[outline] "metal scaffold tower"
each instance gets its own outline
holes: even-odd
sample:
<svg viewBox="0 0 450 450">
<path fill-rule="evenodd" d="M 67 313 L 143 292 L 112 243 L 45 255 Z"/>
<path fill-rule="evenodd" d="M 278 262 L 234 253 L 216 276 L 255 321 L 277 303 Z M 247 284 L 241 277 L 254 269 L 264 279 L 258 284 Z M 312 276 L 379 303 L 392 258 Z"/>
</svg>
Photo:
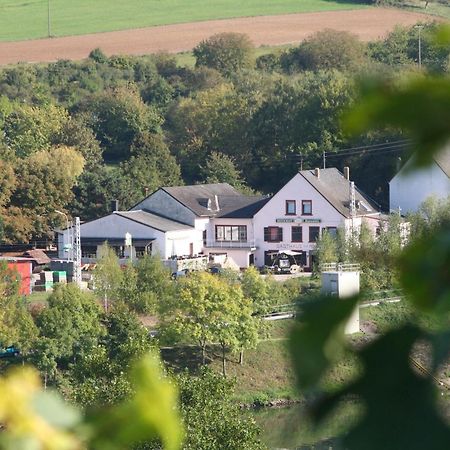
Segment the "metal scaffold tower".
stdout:
<svg viewBox="0 0 450 450">
<path fill-rule="evenodd" d="M 74 271 L 73 280 L 80 288 L 82 279 L 81 274 L 81 247 L 80 224 L 80 218 L 75 216 L 74 223 L 74 237 L 73 235 L 74 241 L 74 256 L 73 260 L 74 268 L 73 266 Z"/>
</svg>

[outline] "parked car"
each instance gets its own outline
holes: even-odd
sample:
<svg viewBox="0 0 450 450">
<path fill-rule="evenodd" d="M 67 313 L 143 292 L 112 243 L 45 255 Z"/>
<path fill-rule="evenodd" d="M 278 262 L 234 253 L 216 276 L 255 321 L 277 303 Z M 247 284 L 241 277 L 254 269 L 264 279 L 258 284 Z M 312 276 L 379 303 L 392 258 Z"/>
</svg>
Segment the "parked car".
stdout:
<svg viewBox="0 0 450 450">
<path fill-rule="evenodd" d="M 13 346 L 9 346 L 5 348 L 3 348 L 0 344 L 0 358 L 7 358 L 16 357 L 20 355 L 20 351 L 17 347 Z"/>
</svg>

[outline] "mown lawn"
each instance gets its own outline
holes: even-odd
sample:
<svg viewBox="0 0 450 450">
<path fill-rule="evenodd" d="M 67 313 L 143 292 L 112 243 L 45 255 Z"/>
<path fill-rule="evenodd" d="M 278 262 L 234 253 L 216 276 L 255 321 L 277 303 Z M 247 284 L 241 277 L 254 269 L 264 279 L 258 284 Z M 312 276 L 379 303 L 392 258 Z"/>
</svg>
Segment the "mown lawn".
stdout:
<svg viewBox="0 0 450 450">
<path fill-rule="evenodd" d="M 145 27 L 159 25 L 238 17 L 352 9 L 367 7 L 358 0 L 191 0 L 131 0 L 123 1 L 99 0 L 29 0 L 25 2 L 14 0 L 0 0 L 0 40 L 21 40 L 47 37 L 50 17 L 50 35 L 57 36 L 74 35 Z"/>
</svg>

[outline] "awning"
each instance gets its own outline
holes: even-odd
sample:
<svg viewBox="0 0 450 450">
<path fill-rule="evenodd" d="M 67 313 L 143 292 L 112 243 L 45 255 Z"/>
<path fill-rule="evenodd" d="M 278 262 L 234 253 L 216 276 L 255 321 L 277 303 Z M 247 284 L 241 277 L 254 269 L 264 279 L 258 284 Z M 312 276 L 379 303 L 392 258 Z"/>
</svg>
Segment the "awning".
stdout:
<svg viewBox="0 0 450 450">
<path fill-rule="evenodd" d="M 278 254 L 285 254 L 291 256 L 297 256 L 303 252 L 299 250 L 300 251 L 286 250 L 280 250 L 279 249 Z"/>
</svg>

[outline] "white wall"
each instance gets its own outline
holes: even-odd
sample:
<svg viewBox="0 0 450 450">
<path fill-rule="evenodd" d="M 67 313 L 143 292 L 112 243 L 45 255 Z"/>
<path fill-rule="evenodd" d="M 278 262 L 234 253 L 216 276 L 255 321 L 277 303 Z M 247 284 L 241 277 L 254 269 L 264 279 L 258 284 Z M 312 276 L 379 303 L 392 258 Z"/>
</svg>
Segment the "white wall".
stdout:
<svg viewBox="0 0 450 450">
<path fill-rule="evenodd" d="M 184 230 L 167 232 L 165 238 L 165 253 L 161 255 L 164 259 L 168 259 L 173 256 L 186 256 L 191 254 L 191 248 L 190 244 L 193 244 L 193 254 L 198 254 L 202 252 L 203 248 L 202 231 L 193 229 L 195 230 Z"/>
<path fill-rule="evenodd" d="M 407 163 L 393 179 L 389 182 L 390 192 L 390 207 L 391 211 L 401 208 L 401 214 L 417 211 L 421 203 L 429 197 L 433 195 L 439 198 L 445 198 L 450 195 L 450 179 L 434 161 L 432 165 L 426 168 L 405 173 L 409 164 Z"/>
<path fill-rule="evenodd" d="M 195 225 L 195 214 L 163 190 L 160 189 L 148 197 L 132 208 L 132 210 L 137 210 L 146 209 L 157 214 L 167 217 L 173 220 L 193 226 Z"/>
<path fill-rule="evenodd" d="M 255 253 L 255 265 L 260 266 L 264 265 L 264 252 L 268 250 L 290 249 L 309 252 L 315 248 L 315 243 L 309 243 L 309 226 L 319 226 L 321 229 L 325 227 L 339 227 L 343 225 L 344 221 L 344 216 L 340 213 L 299 174 L 296 174 L 254 217 L 254 229 L 256 245 L 257 249 Z M 264 242 L 264 228 L 270 226 L 277 226 L 283 228 L 283 242 L 278 243 Z M 303 243 L 293 243 L 291 240 L 291 230 L 292 226 L 302 226 L 303 238 Z M 296 216 L 285 215 L 286 210 L 285 200 L 296 200 Z M 294 219 L 300 221 L 303 219 L 317 219 L 321 222 L 315 223 L 284 223 L 276 222 L 277 217 L 279 219 Z M 312 215 L 302 216 L 302 200 L 312 200 Z"/>
</svg>

